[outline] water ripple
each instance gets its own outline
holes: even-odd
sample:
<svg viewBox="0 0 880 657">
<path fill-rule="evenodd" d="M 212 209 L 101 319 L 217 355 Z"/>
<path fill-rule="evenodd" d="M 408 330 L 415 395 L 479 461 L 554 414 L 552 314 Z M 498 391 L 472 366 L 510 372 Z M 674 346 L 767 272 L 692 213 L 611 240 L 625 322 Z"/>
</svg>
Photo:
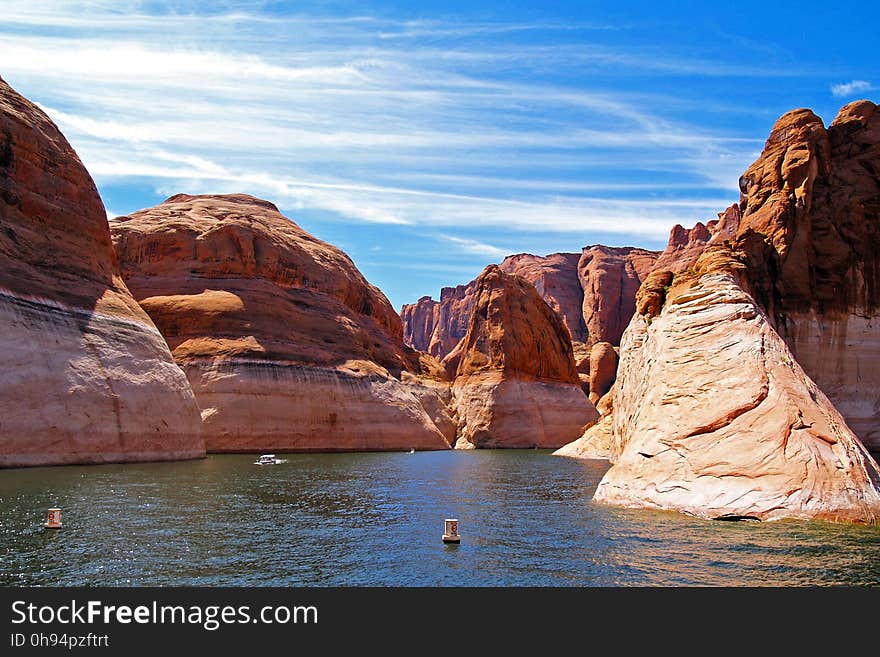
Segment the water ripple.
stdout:
<svg viewBox="0 0 880 657">
<path fill-rule="evenodd" d="M 488 451 L 402 454 L 287 455 L 284 463 L 271 467 L 253 466 L 253 455 L 219 455 L 195 462 L 8 470 L 0 472 L 0 585 L 171 585 L 634 586 L 751 586 L 878 585 L 880 581 L 880 528 L 805 522 L 723 523 L 699 520 L 673 513 L 619 509 L 590 502 L 607 464 L 554 457 L 543 451 Z M 454 516 L 461 521 L 462 546 L 441 544 L 442 520 Z M 64 526 L 60 532 L 42 529 L 46 508 L 61 506 Z"/>
</svg>

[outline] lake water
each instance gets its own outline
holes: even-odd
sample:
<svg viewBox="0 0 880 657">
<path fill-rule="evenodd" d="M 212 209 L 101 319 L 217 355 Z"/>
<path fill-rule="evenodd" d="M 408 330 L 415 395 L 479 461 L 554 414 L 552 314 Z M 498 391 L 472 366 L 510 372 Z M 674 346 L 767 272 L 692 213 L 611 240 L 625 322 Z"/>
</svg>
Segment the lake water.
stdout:
<svg viewBox="0 0 880 657">
<path fill-rule="evenodd" d="M 544 451 L 482 450 L 440 452 L 283 455 L 287 462 L 273 466 L 254 466 L 255 455 L 218 455 L 192 462 L 0 470 L 0 585 L 272 585 L 489 586 L 496 585 L 601 586 L 658 585 L 877 585 L 880 581 L 880 528 L 815 522 L 735 523 L 697 520 L 673 513 L 617 509 L 593 504 L 590 499 L 608 464 L 555 457 Z M 461 546 L 442 544 L 443 518 L 460 519 Z M 62 507 L 62 530 L 43 529 L 47 507 Z"/>
</svg>

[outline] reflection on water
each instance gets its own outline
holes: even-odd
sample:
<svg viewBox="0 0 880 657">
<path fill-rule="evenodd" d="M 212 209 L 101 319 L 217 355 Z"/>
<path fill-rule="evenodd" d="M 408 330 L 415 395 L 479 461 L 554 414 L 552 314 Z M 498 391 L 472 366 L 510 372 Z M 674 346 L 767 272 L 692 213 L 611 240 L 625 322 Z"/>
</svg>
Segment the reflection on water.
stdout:
<svg viewBox="0 0 880 657">
<path fill-rule="evenodd" d="M 0 585 L 540 585 L 559 586 L 678 585 L 877 585 L 880 581 L 880 528 L 805 522 L 727 523 L 697 520 L 672 513 L 626 510 L 591 504 L 591 497 L 607 464 L 549 456 L 548 451 L 500 451 L 286 455 L 286 462 L 273 466 L 255 466 L 252 455 L 221 455 L 194 462 L 0 470 Z M 446 517 L 458 517 L 463 538 L 461 546 L 445 546 L 440 539 Z M 63 508 L 62 530 L 43 529 L 46 510 L 54 505 Z"/>
</svg>

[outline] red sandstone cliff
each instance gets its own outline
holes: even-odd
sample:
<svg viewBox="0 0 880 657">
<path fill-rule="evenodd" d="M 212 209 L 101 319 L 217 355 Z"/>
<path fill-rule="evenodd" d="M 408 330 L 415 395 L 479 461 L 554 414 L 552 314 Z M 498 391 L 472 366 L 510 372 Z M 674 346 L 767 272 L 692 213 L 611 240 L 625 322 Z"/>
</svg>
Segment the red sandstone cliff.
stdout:
<svg viewBox="0 0 880 657">
<path fill-rule="evenodd" d="M 424 296 L 415 303 L 404 305 L 400 315 L 403 328 L 403 336 L 405 344 L 420 351 L 428 352 L 432 336 L 438 320 L 439 310 L 439 303 L 435 301 L 429 296 Z"/>
<path fill-rule="evenodd" d="M 617 248 L 595 245 L 584 249 L 578 264 L 578 274 L 583 292 L 583 317 L 587 335 L 587 343 L 591 345 L 600 342 L 609 342 L 615 345 L 619 344 L 622 333 L 633 314 L 635 306 L 635 296 L 641 282 L 653 268 L 658 253 L 630 247 Z"/>
<path fill-rule="evenodd" d="M 320 451 L 449 448 L 448 442 L 419 398 L 434 392 L 419 389 L 413 376 L 402 376 L 413 369 L 412 355 L 405 352 L 399 318 L 381 292 L 367 282 L 344 252 L 312 236 L 281 214 L 273 204 L 245 195 L 211 196 L 177 195 L 155 207 L 114 219 L 110 225 L 124 275 L 134 295 L 156 323 L 188 377 L 202 409 L 208 451 Z"/>
<path fill-rule="evenodd" d="M 719 237 L 672 238 L 669 245 L 680 252 L 648 277 L 637 294 L 637 311 L 623 337 L 614 400 L 611 459 L 615 462 L 596 490 L 597 502 L 674 509 L 705 517 L 810 518 L 874 523 L 880 515 L 880 470 L 856 435 L 876 446 L 878 337 L 873 325 L 878 313 L 877 232 L 880 218 L 880 113 L 872 102 L 862 101 L 845 106 L 828 129 L 810 110 L 794 110 L 778 120 L 760 157 L 740 179 L 742 194 L 738 210 L 725 213 L 724 233 L 715 225 Z"/>
<path fill-rule="evenodd" d="M 473 309 L 466 334 L 458 347 L 456 376 L 452 391 L 459 424 L 458 447 L 557 447 L 577 437 L 599 415 L 581 389 L 574 361 L 570 337 L 559 315 L 543 301 L 533 286 L 523 278 L 503 272 L 498 266 L 491 265 L 475 280 Z"/>
<path fill-rule="evenodd" d="M 827 129 L 809 109 L 789 112 L 776 123 L 762 155 L 741 177 L 743 220 L 737 236 L 748 265 L 750 288 L 800 363 L 841 412 L 852 429 L 870 448 L 880 450 L 880 335 L 875 328 L 880 312 L 880 111 L 869 100 L 847 104 Z"/>
<path fill-rule="evenodd" d="M 542 257 L 529 254 L 512 255 L 505 258 L 499 266 L 502 271 L 518 275 L 530 282 L 544 300 L 559 316 L 574 342 L 588 342 L 588 336 L 583 316 L 584 296 L 579 278 L 578 265 L 581 255 L 573 253 L 557 253 Z"/>
<path fill-rule="evenodd" d="M 614 248 L 597 245 L 585 247 L 581 253 L 560 253 L 543 256 L 520 254 L 506 257 L 499 266 L 502 271 L 519 275 L 530 282 L 544 300 L 560 317 L 572 340 L 581 371 L 588 374 L 590 347 L 597 342 L 610 342 L 616 345 L 634 310 L 635 295 L 641 282 L 653 267 L 658 253 L 631 247 Z M 406 344 L 442 359 L 453 351 L 465 334 L 473 306 L 474 282 L 453 288 L 443 288 L 439 302 L 423 296 L 417 303 L 405 305 L 401 313 Z"/>
<path fill-rule="evenodd" d="M 120 276 L 113 251 L 105 210 L 92 179 L 65 138 L 42 111 L 0 80 L 0 331 L 2 383 L 0 390 L 0 467 L 199 458 L 205 454 L 199 412 L 193 393 L 153 323 L 133 299 Z"/>
</svg>

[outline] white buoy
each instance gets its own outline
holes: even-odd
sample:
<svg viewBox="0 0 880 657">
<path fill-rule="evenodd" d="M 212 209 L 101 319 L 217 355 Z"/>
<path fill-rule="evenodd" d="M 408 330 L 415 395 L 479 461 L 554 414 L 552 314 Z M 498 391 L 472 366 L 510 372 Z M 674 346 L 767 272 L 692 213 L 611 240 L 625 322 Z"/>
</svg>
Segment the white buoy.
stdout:
<svg viewBox="0 0 880 657">
<path fill-rule="evenodd" d="M 47 528 L 62 528 L 61 517 L 61 508 L 50 508 L 48 511 L 48 515 L 47 522 L 43 525 Z"/>
<path fill-rule="evenodd" d="M 445 519 L 444 533 L 441 540 L 445 543 L 460 543 L 459 527 L 458 526 L 459 521 L 456 519 Z"/>
</svg>

